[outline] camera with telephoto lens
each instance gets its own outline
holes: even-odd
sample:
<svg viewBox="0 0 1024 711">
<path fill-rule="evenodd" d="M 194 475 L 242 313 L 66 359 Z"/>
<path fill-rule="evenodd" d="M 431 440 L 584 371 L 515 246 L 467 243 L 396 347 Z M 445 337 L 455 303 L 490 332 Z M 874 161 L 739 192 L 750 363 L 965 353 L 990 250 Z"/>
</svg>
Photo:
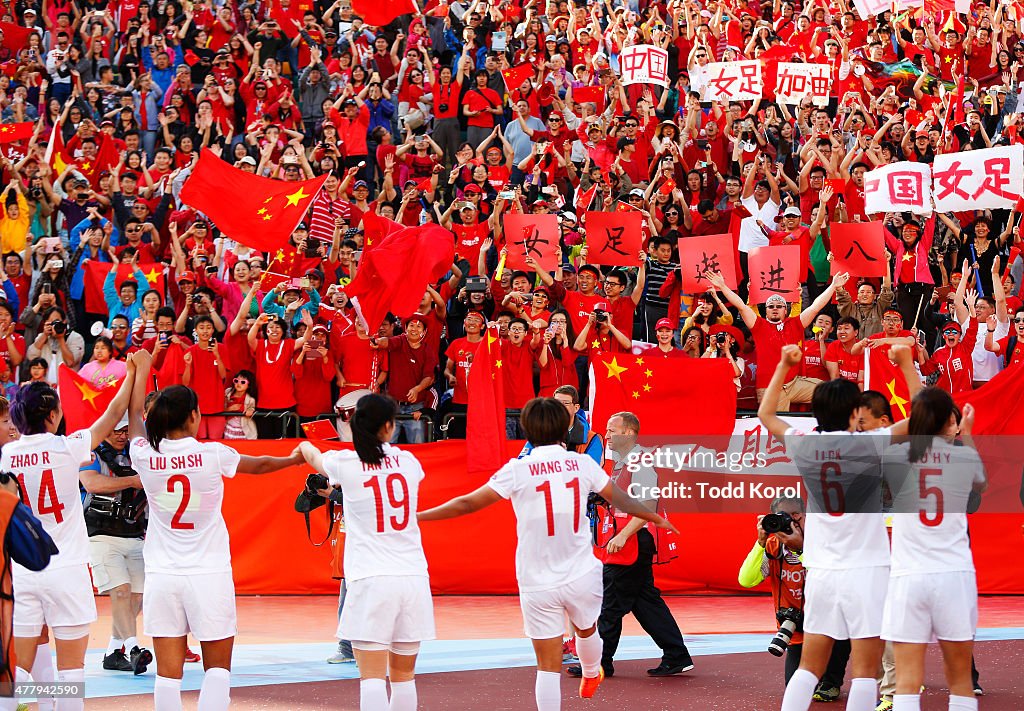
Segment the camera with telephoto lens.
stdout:
<svg viewBox="0 0 1024 711">
<path fill-rule="evenodd" d="M 52 330 L 54 334 L 59 335 L 66 333 L 67 329 L 67 324 L 61 321 L 53 321 L 52 324 Z"/>
<path fill-rule="evenodd" d="M 782 532 L 788 534 L 793 534 L 793 519 L 788 513 L 782 512 L 766 514 L 761 521 L 761 527 L 766 533 L 771 534 Z"/>
<path fill-rule="evenodd" d="M 726 340 L 726 335 L 723 331 L 722 333 L 717 333 L 715 339 L 718 344 L 725 344 Z"/>
<path fill-rule="evenodd" d="M 305 487 L 308 492 L 315 494 L 321 490 L 329 488 L 329 480 L 324 476 L 318 473 L 312 473 L 307 476 Z"/>
<path fill-rule="evenodd" d="M 783 656 L 791 641 L 793 634 L 802 628 L 803 611 L 795 608 L 781 608 L 776 613 L 779 629 L 768 646 L 768 652 L 777 657 Z"/>
<path fill-rule="evenodd" d="M 595 320 L 599 323 L 604 323 L 608 321 L 608 313 L 601 309 L 594 309 L 593 314 L 594 312 Z"/>
</svg>

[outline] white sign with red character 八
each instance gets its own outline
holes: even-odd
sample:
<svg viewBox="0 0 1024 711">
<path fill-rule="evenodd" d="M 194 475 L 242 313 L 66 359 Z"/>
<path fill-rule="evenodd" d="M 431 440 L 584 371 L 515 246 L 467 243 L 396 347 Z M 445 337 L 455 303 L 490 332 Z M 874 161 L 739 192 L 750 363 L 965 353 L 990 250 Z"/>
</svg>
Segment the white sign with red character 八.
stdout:
<svg viewBox="0 0 1024 711">
<path fill-rule="evenodd" d="M 1013 208 L 1024 193 L 1024 145 L 1016 144 L 986 149 L 936 155 L 932 168 L 934 201 L 936 210 L 942 212 L 984 209 L 1000 209 Z"/>
<path fill-rule="evenodd" d="M 621 79 L 623 85 L 640 84 L 654 84 L 668 88 L 668 54 L 666 50 L 652 45 L 633 45 L 624 49 L 619 56 Z"/>
<path fill-rule="evenodd" d="M 932 201 L 931 196 L 932 178 L 931 169 L 928 164 L 906 161 L 900 161 L 866 173 L 864 179 L 865 213 L 870 214 L 882 214 L 892 212 L 909 212 L 921 215 L 930 215 L 932 211 Z"/>
<path fill-rule="evenodd" d="M 809 98 L 815 106 L 826 106 L 830 98 L 830 66 L 826 64 L 798 63 L 792 63 L 783 62 L 777 64 L 775 94 L 779 102 L 789 104 L 799 104 L 803 99 Z"/>
<path fill-rule="evenodd" d="M 704 71 L 707 79 L 701 101 L 729 101 L 752 100 L 760 98 L 763 92 L 762 64 L 759 60 L 709 63 Z"/>
</svg>

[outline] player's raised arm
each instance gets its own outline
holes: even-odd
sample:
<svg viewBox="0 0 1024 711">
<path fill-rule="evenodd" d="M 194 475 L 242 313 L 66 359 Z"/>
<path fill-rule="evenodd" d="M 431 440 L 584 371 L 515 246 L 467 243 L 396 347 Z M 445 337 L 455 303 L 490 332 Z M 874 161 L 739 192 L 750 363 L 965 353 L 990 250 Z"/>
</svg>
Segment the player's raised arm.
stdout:
<svg viewBox="0 0 1024 711">
<path fill-rule="evenodd" d="M 798 346 L 792 345 L 787 345 L 782 348 L 780 359 L 775 371 L 763 395 L 761 403 L 758 409 L 758 416 L 765 428 L 781 442 L 784 441 L 784 434 L 790 426 L 777 415 L 779 397 L 787 375 L 791 368 L 798 364 L 802 358 L 802 354 Z"/>
<path fill-rule="evenodd" d="M 468 494 L 454 498 L 443 504 L 417 513 L 417 517 L 420 522 L 450 519 L 470 514 L 480 510 L 500 501 L 502 497 L 492 488 L 486 484 Z"/>
<path fill-rule="evenodd" d="M 613 483 L 609 482 L 598 494 L 612 504 L 614 508 L 637 518 L 651 522 L 658 526 L 679 534 L 678 529 L 669 521 L 655 512 L 649 510 L 641 503 L 635 500 Z"/>
<path fill-rule="evenodd" d="M 261 456 L 256 457 L 241 455 L 237 471 L 240 473 L 256 475 L 270 473 L 292 466 L 303 464 L 305 460 L 299 445 L 286 457 Z"/>
<path fill-rule="evenodd" d="M 129 438 L 146 437 L 146 430 L 144 422 L 144 412 L 148 378 L 152 362 L 152 355 L 147 351 L 141 350 L 131 355 L 136 367 L 136 374 L 130 398 L 128 410 L 129 422 Z"/>
</svg>

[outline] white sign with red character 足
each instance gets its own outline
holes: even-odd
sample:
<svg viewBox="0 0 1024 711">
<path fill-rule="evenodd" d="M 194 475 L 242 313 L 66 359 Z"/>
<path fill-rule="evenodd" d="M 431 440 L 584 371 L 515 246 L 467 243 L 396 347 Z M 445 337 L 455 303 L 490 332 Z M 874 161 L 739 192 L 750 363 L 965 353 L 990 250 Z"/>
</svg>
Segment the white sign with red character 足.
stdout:
<svg viewBox="0 0 1024 711">
<path fill-rule="evenodd" d="M 752 100 L 762 97 L 763 90 L 762 63 L 756 59 L 747 61 L 719 62 L 708 64 L 705 71 L 706 80 L 702 101 L 729 101 Z"/>
<path fill-rule="evenodd" d="M 942 212 L 984 209 L 1000 209 L 1013 208 L 1024 193 L 1024 145 L 1016 144 L 986 149 L 936 155 L 932 168 L 934 201 L 936 210 Z"/>
</svg>

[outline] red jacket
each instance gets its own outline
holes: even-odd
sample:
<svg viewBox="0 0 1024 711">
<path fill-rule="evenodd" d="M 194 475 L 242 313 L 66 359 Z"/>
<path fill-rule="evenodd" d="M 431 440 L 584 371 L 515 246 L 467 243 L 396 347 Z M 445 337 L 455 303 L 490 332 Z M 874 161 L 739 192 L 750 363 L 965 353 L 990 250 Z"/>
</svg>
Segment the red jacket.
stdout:
<svg viewBox="0 0 1024 711">
<path fill-rule="evenodd" d="M 350 120 L 336 109 L 330 109 L 329 118 L 337 128 L 339 143 L 343 142 L 345 156 L 359 156 L 368 154 L 367 141 L 367 134 L 370 118 L 369 108 L 362 103 L 355 119 Z"/>
<path fill-rule="evenodd" d="M 951 393 L 973 390 L 973 362 L 972 355 L 977 337 L 977 329 L 973 320 L 968 322 L 967 332 L 956 346 L 952 348 L 944 346 L 936 350 L 934 354 L 921 367 L 922 374 L 929 375 L 937 371 L 941 374 L 935 385 Z"/>
</svg>

